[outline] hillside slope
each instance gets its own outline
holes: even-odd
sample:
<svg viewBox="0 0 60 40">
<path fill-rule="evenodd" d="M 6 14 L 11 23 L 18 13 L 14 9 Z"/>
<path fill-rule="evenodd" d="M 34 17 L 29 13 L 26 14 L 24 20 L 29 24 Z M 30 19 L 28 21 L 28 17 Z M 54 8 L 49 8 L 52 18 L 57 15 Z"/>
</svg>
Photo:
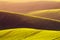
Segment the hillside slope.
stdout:
<svg viewBox="0 0 60 40">
<path fill-rule="evenodd" d="M 60 30 L 60 20 L 56 19 L 51 19 L 44 17 L 44 18 L 40 16 L 29 15 L 31 14 L 27 13 L 29 14 L 21 14 L 9 12 L 0 12 L 0 16 L 1 14 L 0 19 L 0 29 L 4 29 L 13 28 L 32 28 L 39 29 L 43 29 L 56 30 Z M 58 13 L 60 10 L 56 10 Z M 54 13 L 52 11 L 51 11 L 51 13 Z M 52 15 L 52 14 L 51 14 L 51 15 Z"/>
</svg>

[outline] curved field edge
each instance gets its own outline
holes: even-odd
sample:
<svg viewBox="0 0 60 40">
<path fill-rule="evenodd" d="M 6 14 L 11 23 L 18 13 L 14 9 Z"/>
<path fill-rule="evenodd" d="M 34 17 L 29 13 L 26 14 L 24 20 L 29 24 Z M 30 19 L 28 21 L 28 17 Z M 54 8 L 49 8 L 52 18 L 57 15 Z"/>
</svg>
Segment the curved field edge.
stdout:
<svg viewBox="0 0 60 40">
<path fill-rule="evenodd" d="M 40 10 L 28 12 L 26 15 L 33 17 L 44 19 L 49 20 L 60 22 L 60 20 L 56 19 L 49 18 L 40 16 L 37 16 L 41 14 L 52 13 L 50 14 L 57 12 L 59 12 L 60 15 L 60 9 L 50 9 L 48 10 Z"/>
<path fill-rule="evenodd" d="M 35 16 L 35 14 L 40 13 L 44 14 L 42 13 L 53 12 L 51 13 L 56 12 L 60 12 L 60 9 L 50 9 L 46 10 L 42 10 L 32 11 L 25 14 L 18 12 L 14 12 L 2 10 L 0 10 L 0 12 L 8 12 L 10 14 L 16 14 L 26 16 L 32 17 L 39 18 L 47 20 L 50 20 L 60 22 L 60 20 L 49 18 L 39 16 Z"/>
<path fill-rule="evenodd" d="M 60 31 L 47 30 L 40 30 L 36 29 L 24 28 L 14 28 L 16 29 L 12 29 L 0 30 L 0 40 L 52 40 L 58 38 L 57 40 L 59 40 L 58 36 L 59 38 L 60 36 Z"/>
</svg>

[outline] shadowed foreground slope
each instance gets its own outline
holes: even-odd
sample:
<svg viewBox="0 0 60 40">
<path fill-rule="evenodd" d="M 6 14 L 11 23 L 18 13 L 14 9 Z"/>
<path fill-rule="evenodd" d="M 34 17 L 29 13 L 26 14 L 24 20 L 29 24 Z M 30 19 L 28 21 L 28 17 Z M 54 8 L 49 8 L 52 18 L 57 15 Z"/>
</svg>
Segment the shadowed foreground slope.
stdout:
<svg viewBox="0 0 60 40">
<path fill-rule="evenodd" d="M 60 21 L 57 21 L 48 19 L 42 18 L 39 16 L 40 17 L 30 16 L 28 12 L 28 14 L 17 14 L 6 12 L 0 12 L 0 29 L 4 29 L 13 28 L 32 28 L 39 29 L 43 29 L 56 30 L 60 30 Z M 56 11 L 58 10 L 55 11 L 60 12 L 60 10 Z M 53 12 L 52 11 L 52 13 L 53 13 Z"/>
</svg>

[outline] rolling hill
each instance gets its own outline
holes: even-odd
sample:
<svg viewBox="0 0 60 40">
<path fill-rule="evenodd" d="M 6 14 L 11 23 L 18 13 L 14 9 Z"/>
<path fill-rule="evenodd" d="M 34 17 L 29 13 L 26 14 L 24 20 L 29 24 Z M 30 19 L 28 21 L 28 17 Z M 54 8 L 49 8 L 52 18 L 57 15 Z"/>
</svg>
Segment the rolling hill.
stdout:
<svg viewBox="0 0 60 40">
<path fill-rule="evenodd" d="M 51 18 L 42 17 L 42 16 L 35 16 L 35 15 L 31 15 L 28 13 L 28 14 L 13 13 L 13 12 L 4 12 L 2 11 L 2 12 L 0 12 L 0 14 L 1 16 L 0 16 L 0 29 L 9 29 L 9 28 L 35 28 L 36 29 L 60 30 L 60 20 L 57 19 L 54 19 L 54 18 L 52 19 Z M 49 11 L 49 13 L 56 13 L 53 10 Z M 59 14 L 58 13 L 60 12 L 60 10 L 54 10 L 57 11 L 57 14 L 59 16 Z M 41 12 L 38 12 L 37 13 L 35 12 L 35 14 L 41 13 Z M 46 11 L 45 15 L 48 12 Z M 32 14 L 34 14 L 33 12 Z M 53 15 L 52 17 L 54 17 Z M 43 14 L 43 12 L 42 13 Z M 49 14 L 50 15 L 50 14 Z M 52 14 L 51 15 L 52 15 Z M 50 16 L 49 16 L 50 17 Z"/>
<path fill-rule="evenodd" d="M 1 1 L 3 2 L 0 1 L 0 10 L 6 10 L 4 11 L 0 11 L 0 40 L 60 40 L 60 2 L 45 1 L 33 2 L 21 3 L 17 3 L 5 2 Z"/>
</svg>

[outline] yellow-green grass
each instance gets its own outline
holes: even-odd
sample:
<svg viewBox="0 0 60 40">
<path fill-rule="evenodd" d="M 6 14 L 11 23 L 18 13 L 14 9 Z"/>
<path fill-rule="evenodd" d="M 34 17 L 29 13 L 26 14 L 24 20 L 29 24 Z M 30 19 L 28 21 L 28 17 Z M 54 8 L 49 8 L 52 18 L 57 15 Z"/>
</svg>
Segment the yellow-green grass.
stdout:
<svg viewBox="0 0 60 40">
<path fill-rule="evenodd" d="M 24 28 L 16 28 L 14 29 L 10 29 L 0 30 L 0 40 L 60 40 L 60 31 L 56 31 L 48 30 L 40 30 L 36 29 Z"/>
</svg>

